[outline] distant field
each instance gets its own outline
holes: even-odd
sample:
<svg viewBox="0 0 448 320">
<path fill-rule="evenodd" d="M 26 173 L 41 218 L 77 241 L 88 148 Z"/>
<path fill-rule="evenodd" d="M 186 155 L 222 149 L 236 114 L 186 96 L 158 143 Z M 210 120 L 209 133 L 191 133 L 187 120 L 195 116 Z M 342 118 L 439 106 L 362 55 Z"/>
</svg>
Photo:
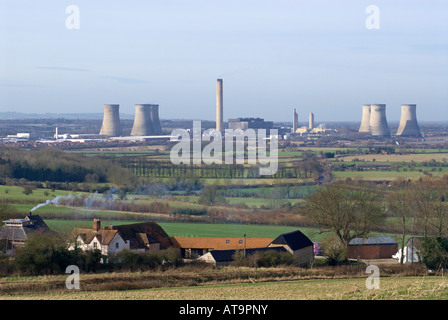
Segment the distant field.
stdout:
<svg viewBox="0 0 448 320">
<path fill-rule="evenodd" d="M 339 160 L 343 159 L 348 161 L 352 161 L 356 159 L 367 161 L 390 162 L 412 162 L 410 161 L 419 162 L 430 161 L 433 159 L 439 162 L 448 161 L 448 153 L 429 153 L 425 154 L 405 154 L 401 155 L 395 154 L 386 155 L 380 154 L 371 154 L 355 156 L 351 155 L 336 158 Z"/>
<path fill-rule="evenodd" d="M 366 180 L 373 180 L 371 181 L 380 180 L 393 180 L 397 178 L 411 178 L 409 179 L 418 178 L 424 176 L 424 174 L 420 172 L 416 171 L 402 171 L 398 172 L 394 171 L 346 171 L 340 172 L 336 171 L 332 174 L 337 178 L 343 179 L 348 178 L 354 179 L 358 178 Z"/>
</svg>

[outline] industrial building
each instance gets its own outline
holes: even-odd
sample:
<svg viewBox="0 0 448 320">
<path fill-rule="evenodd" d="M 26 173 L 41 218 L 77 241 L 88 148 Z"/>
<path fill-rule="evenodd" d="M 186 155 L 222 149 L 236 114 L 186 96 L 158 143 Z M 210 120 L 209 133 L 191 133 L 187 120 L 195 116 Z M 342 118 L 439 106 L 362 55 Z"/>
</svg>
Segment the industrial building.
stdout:
<svg viewBox="0 0 448 320">
<path fill-rule="evenodd" d="M 239 129 L 243 130 L 252 129 L 272 129 L 274 126 L 272 121 L 264 121 L 264 119 L 260 118 L 238 118 L 234 119 L 229 119 L 228 121 L 228 125 L 229 129 L 233 129 L 234 130 Z"/>
</svg>

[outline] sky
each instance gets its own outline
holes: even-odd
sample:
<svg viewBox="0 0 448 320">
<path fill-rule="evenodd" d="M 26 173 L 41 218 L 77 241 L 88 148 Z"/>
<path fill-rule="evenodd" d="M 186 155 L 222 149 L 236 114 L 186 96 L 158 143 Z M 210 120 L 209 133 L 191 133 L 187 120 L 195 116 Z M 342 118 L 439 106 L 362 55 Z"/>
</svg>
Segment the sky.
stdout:
<svg viewBox="0 0 448 320">
<path fill-rule="evenodd" d="M 399 121 L 401 104 L 416 103 L 418 121 L 448 121 L 448 1 L 378 0 L 142 0 L 119 1 L 115 0 L 42 0 L 38 1 L 0 0 L 0 112 L 47 113 L 102 113 L 104 104 L 120 104 L 120 113 L 134 114 L 135 104 L 159 104 L 160 119 L 216 120 L 216 79 L 223 78 L 224 106 L 224 120 L 240 117 L 261 117 L 268 121 L 292 121 L 292 112 L 296 107 L 300 121 L 307 121 L 309 113 L 313 112 L 317 123 L 324 121 L 361 121 L 362 104 L 385 103 L 388 122 Z M 365 10 L 372 5 L 376 7 L 374 11 Z M 77 11 L 67 10 L 75 6 Z"/>
</svg>

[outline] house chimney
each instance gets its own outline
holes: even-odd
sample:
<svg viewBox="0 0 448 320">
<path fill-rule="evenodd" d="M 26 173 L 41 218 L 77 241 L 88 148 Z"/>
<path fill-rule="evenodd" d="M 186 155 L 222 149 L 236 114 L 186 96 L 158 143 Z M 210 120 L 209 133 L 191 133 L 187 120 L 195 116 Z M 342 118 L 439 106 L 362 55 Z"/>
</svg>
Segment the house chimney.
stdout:
<svg viewBox="0 0 448 320">
<path fill-rule="evenodd" d="M 99 219 L 94 219 L 93 222 L 93 231 L 95 231 L 95 232 L 100 230 L 101 227 L 101 223 Z"/>
</svg>

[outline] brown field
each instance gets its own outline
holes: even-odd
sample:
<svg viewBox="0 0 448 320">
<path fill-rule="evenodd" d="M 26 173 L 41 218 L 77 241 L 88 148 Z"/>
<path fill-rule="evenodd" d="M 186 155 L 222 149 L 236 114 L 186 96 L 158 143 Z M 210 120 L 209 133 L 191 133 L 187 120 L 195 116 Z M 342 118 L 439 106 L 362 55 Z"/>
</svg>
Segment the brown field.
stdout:
<svg viewBox="0 0 448 320">
<path fill-rule="evenodd" d="M 95 274 L 80 274 L 80 290 L 69 290 L 65 288 L 66 276 L 17 277 L 0 279 L 0 300 L 56 300 L 60 299 L 69 300 L 226 300 L 354 300 L 381 299 L 448 299 L 448 279 L 443 276 L 429 276 L 420 268 L 403 267 L 398 265 L 380 265 L 380 289 L 367 289 L 366 284 L 368 276 L 365 272 L 365 265 L 316 268 L 308 269 L 292 267 L 276 268 L 237 268 L 229 267 L 221 268 L 201 267 L 160 271 Z"/>
<path fill-rule="evenodd" d="M 189 287 L 164 288 L 122 291 L 78 292 L 69 292 L 53 294 L 29 295 L 17 297 L 3 297 L 4 299 L 39 300 L 70 300 L 74 299 L 79 300 L 229 300 L 356 300 L 383 300 L 448 299 L 448 280 L 444 277 L 398 277 L 380 278 L 380 289 L 366 289 L 366 279 L 361 278 L 353 279 L 331 279 L 288 281 L 254 283 L 211 285 L 205 285 Z"/>
</svg>

